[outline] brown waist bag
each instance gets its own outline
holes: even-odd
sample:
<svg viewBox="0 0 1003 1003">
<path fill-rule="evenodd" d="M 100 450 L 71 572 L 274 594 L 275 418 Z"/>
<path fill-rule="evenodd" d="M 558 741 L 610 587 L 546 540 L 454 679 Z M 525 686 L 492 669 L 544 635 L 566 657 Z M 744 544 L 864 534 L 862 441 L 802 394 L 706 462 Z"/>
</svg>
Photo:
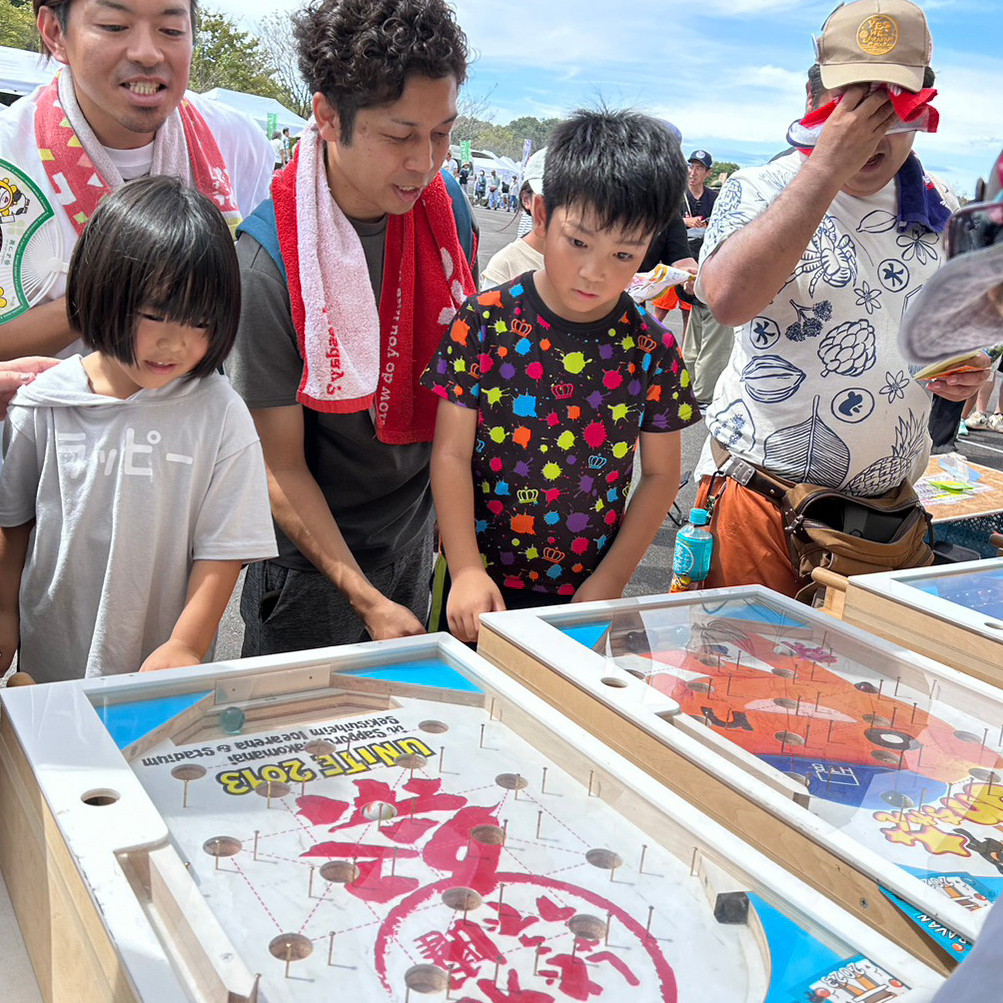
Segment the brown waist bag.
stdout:
<svg viewBox="0 0 1003 1003">
<path fill-rule="evenodd" d="M 770 499 L 780 508 L 791 561 L 796 577 L 797 599 L 811 605 L 821 587 L 811 577 L 813 568 L 820 567 L 846 577 L 873 572 L 928 566 L 933 562 L 931 519 L 908 481 L 878 497 L 856 497 L 827 487 L 806 483 L 794 484 L 731 456 L 715 441 L 712 450 L 720 471 L 749 489 Z"/>
<path fill-rule="evenodd" d="M 908 481 L 903 481 L 898 487 L 880 496 L 865 498 L 847 495 L 832 489 L 804 483 L 793 485 L 786 491 L 780 505 L 792 563 L 797 579 L 797 600 L 811 604 L 820 588 L 811 576 L 813 568 L 820 567 L 846 577 L 874 572 L 927 566 L 933 562 L 931 520 Z"/>
</svg>

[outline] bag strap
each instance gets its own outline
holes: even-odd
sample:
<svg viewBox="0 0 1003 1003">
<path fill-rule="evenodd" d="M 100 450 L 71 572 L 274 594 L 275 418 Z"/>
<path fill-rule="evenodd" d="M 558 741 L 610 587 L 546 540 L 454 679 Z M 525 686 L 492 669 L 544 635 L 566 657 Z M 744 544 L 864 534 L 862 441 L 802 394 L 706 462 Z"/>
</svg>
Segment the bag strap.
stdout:
<svg viewBox="0 0 1003 1003">
<path fill-rule="evenodd" d="M 710 439 L 712 457 L 719 472 L 735 482 L 781 506 L 792 484 L 774 476 L 733 455 L 715 439 Z"/>
</svg>

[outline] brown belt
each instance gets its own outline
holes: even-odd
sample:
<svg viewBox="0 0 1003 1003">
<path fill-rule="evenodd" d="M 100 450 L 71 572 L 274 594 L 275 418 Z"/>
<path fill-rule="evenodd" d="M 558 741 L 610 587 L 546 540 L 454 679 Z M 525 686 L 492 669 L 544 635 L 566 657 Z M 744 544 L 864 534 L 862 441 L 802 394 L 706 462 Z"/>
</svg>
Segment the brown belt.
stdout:
<svg viewBox="0 0 1003 1003">
<path fill-rule="evenodd" d="M 759 468 L 733 455 L 715 439 L 711 437 L 711 452 L 718 471 L 725 476 L 746 488 L 778 504 L 782 501 L 792 484 L 766 473 Z"/>
</svg>

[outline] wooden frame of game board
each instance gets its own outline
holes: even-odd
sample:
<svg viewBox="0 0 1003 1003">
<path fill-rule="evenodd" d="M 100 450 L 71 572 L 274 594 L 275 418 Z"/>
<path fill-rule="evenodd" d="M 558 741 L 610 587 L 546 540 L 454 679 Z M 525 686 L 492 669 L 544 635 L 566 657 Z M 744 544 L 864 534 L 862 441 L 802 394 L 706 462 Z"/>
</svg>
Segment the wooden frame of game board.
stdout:
<svg viewBox="0 0 1003 1003">
<path fill-rule="evenodd" d="M 0 862 L 43 996 L 50 1003 L 155 1003 L 187 1000 L 256 1003 L 258 985 L 203 900 L 169 839 L 164 821 L 94 710 L 95 703 L 111 704 L 213 690 L 201 709 L 211 718 L 236 701 L 250 701 L 247 712 L 315 715 L 326 699 L 346 691 L 388 696 L 407 685 L 346 677 L 340 673 L 436 655 L 480 687 L 477 694 L 415 686 L 421 698 L 492 705 L 492 712 L 581 782 L 595 778 L 596 794 L 699 874 L 711 902 L 719 891 L 750 887 L 824 941 L 858 951 L 912 987 L 902 1003 L 925 1003 L 941 978 L 915 955 L 877 934 L 679 798 L 668 797 L 660 785 L 509 677 L 445 634 L 259 658 L 140 676 L 114 677 L 0 691 Z M 180 714 L 160 734 L 190 727 L 193 714 Z M 756 923 L 749 926 L 765 952 Z M 126 751 L 141 755 L 139 744 Z"/>
<path fill-rule="evenodd" d="M 996 686 L 1003 686 L 1003 623 L 942 598 L 924 593 L 908 584 L 912 579 L 942 574 L 946 577 L 962 575 L 970 571 L 983 571 L 990 567 L 1003 568 L 1003 558 L 947 566 L 880 573 L 849 578 L 842 613 L 843 620 Z"/>
<path fill-rule="evenodd" d="M 949 973 L 958 961 L 928 940 L 881 892 L 882 886 L 961 936 L 974 942 L 981 925 L 965 910 L 854 839 L 838 831 L 804 808 L 805 787 L 681 712 L 676 703 L 548 623 L 581 623 L 591 616 L 606 619 L 619 612 L 642 612 L 675 599 L 682 603 L 699 601 L 701 592 L 683 595 L 616 600 L 482 615 L 478 651 L 656 779 L 852 913 L 939 970 Z M 757 599 L 788 608 L 842 639 L 848 655 L 869 653 L 882 659 L 884 670 L 909 682 L 929 681 L 940 698 L 959 706 L 991 707 L 1003 723 L 1003 692 L 758 586 L 714 590 L 714 600 Z"/>
</svg>

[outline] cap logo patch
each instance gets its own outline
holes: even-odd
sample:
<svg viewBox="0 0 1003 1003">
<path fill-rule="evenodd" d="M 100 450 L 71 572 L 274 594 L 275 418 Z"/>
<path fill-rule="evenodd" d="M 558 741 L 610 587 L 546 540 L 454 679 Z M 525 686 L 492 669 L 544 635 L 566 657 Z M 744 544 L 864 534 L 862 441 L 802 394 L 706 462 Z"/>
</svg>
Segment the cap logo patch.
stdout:
<svg viewBox="0 0 1003 1003">
<path fill-rule="evenodd" d="M 898 43 L 899 33 L 896 21 L 885 15 L 874 15 L 864 20 L 859 27 L 857 33 L 857 43 L 860 49 L 867 54 L 877 56 L 884 55 L 892 51 Z"/>
</svg>

